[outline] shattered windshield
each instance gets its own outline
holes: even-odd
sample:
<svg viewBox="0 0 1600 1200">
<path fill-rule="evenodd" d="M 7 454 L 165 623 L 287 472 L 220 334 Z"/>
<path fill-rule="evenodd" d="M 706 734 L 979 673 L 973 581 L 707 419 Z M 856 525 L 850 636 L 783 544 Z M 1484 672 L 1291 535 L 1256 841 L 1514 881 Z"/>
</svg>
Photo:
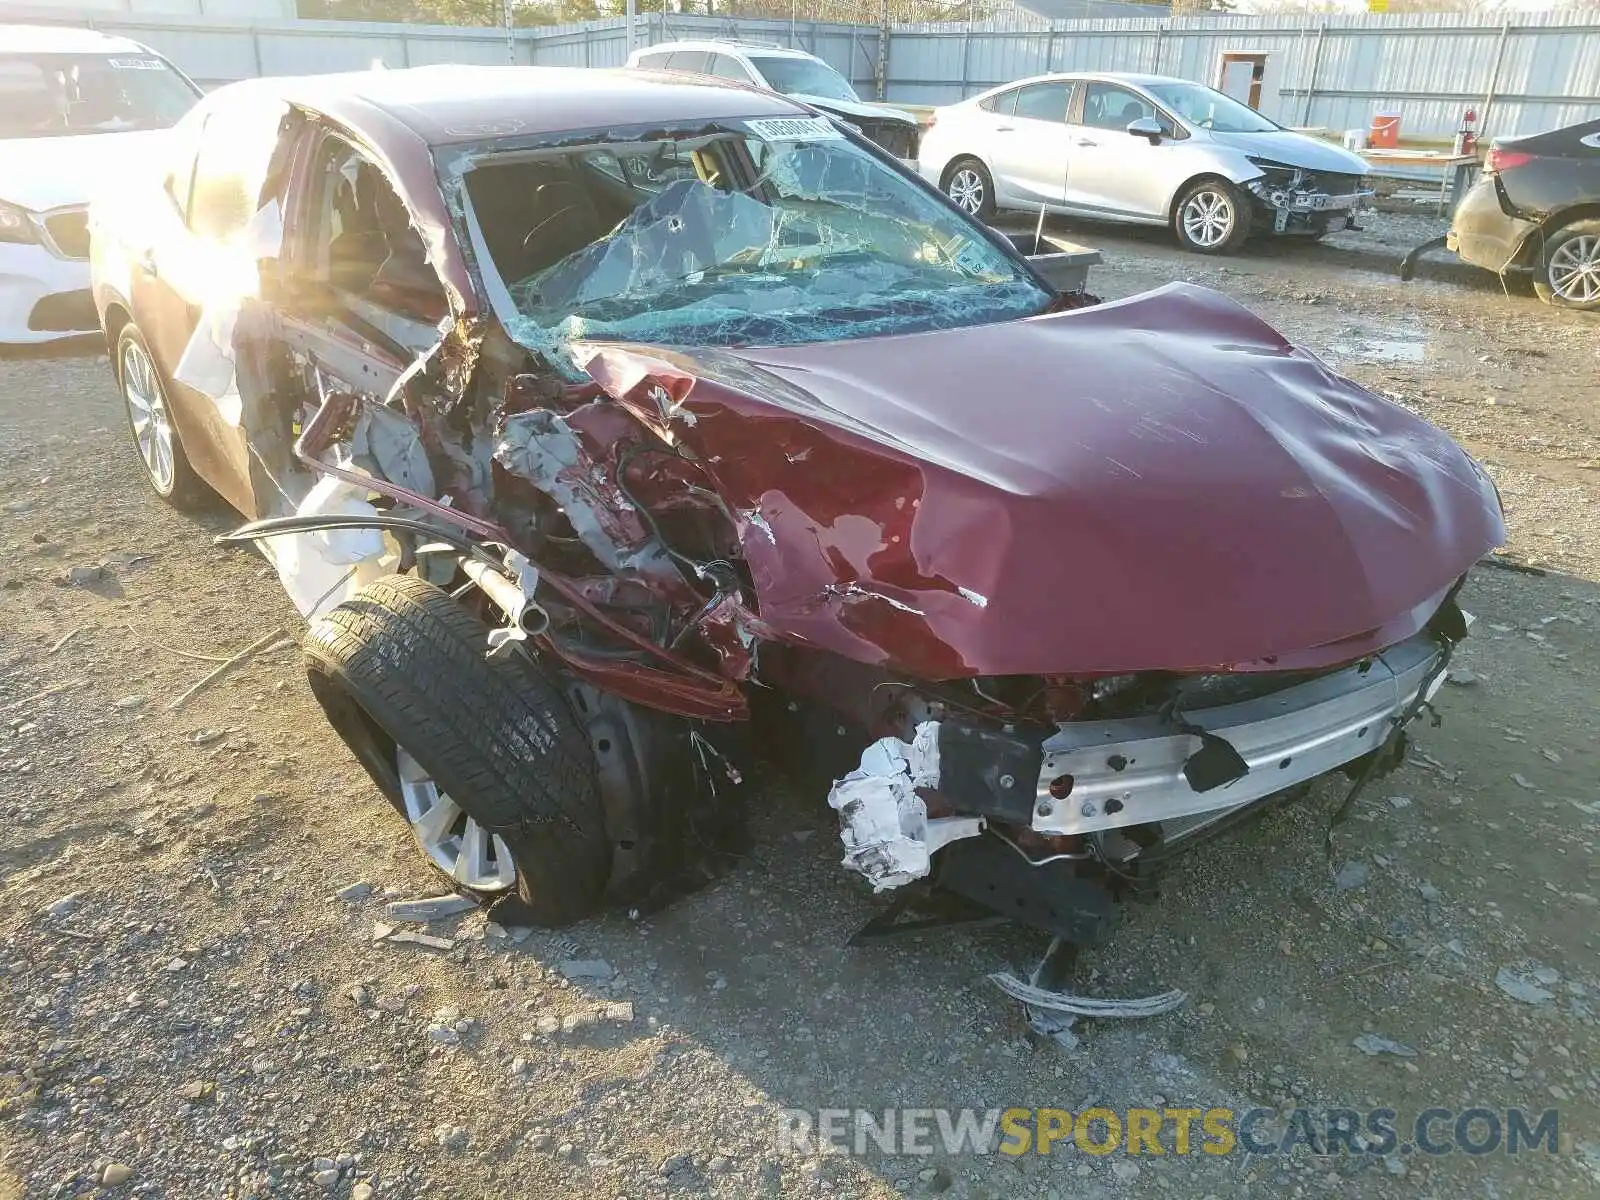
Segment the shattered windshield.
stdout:
<svg viewBox="0 0 1600 1200">
<path fill-rule="evenodd" d="M 789 95 L 813 96 L 818 98 L 855 101 L 858 96 L 849 82 L 840 74 L 825 63 L 815 59 L 772 55 L 749 55 L 750 61 L 765 79 L 772 90 Z"/>
<path fill-rule="evenodd" d="M 131 51 L 125 54 L 101 55 L 39 54 L 0 54 L 0 138 L 27 138 L 165 128 L 174 124 L 199 100 L 196 91 L 161 59 L 146 52 Z"/>
<path fill-rule="evenodd" d="M 802 344 L 999 322 L 1041 312 L 1050 294 L 962 215 L 846 139 L 824 117 L 741 121 L 742 129 L 667 140 L 566 149 L 504 161 L 482 159 L 466 178 L 479 229 L 515 312 L 505 316 L 509 333 L 576 379 L 569 348 L 577 340 L 626 340 L 681 347 Z"/>
</svg>

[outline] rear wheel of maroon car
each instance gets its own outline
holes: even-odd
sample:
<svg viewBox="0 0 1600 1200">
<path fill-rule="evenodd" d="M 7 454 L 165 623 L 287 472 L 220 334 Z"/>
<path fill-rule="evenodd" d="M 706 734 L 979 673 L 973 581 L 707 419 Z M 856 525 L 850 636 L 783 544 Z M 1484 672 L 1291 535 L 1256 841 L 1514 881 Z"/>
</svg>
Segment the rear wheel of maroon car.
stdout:
<svg viewBox="0 0 1600 1200">
<path fill-rule="evenodd" d="M 207 507 L 216 496 L 190 465 L 171 417 L 165 386 L 145 339 L 131 322 L 123 327 L 117 342 L 115 368 L 122 392 L 129 428 L 151 486 L 163 498 L 180 510 Z"/>
<path fill-rule="evenodd" d="M 1552 233 L 1546 238 L 1543 258 L 1534 277 L 1534 285 L 1539 298 L 1555 306 L 1573 308 L 1585 311 L 1600 311 L 1600 219 L 1574 221 Z"/>
<path fill-rule="evenodd" d="M 1241 246 L 1249 234 L 1252 213 L 1249 197 L 1231 183 L 1219 178 L 1208 178 L 1192 183 L 1180 196 L 1174 209 L 1173 226 L 1176 237 L 1184 248 L 1198 253 L 1217 254 L 1231 253 Z"/>
<path fill-rule="evenodd" d="M 446 593 L 418 578 L 396 575 L 380 579 L 312 624 L 304 645 L 309 682 L 331 723 L 410 827 L 423 855 L 460 890 L 487 900 L 515 894 L 540 925 L 561 925 L 587 915 L 599 905 L 610 871 L 610 853 L 591 746 L 561 691 L 521 654 L 486 659 L 487 627 Z"/>
</svg>

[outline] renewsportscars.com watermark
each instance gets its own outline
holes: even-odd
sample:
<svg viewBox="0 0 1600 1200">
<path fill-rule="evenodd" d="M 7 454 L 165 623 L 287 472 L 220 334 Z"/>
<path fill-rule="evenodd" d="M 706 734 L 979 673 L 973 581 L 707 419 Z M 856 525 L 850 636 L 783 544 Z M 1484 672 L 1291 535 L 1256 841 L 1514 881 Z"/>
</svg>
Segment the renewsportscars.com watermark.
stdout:
<svg viewBox="0 0 1600 1200">
<path fill-rule="evenodd" d="M 785 1154 L 924 1155 L 1001 1154 L 1015 1157 L 1074 1150 L 1091 1155 L 1271 1155 L 1291 1153 L 1373 1155 L 1419 1152 L 1426 1155 L 1559 1152 L 1559 1112 L 1555 1109 L 1425 1108 L 1404 1121 L 1394 1109 L 1295 1108 L 1282 1113 L 1272 1108 L 1088 1108 L 1076 1113 L 1061 1108 L 1014 1108 L 985 1110 L 935 1108 L 779 1110 L 776 1149 Z"/>
</svg>

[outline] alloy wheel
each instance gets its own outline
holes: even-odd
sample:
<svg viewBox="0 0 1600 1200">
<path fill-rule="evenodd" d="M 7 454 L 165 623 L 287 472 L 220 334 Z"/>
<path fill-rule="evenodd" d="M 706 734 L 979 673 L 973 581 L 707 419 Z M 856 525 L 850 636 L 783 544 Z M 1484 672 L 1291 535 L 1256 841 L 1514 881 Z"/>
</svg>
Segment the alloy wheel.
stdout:
<svg viewBox="0 0 1600 1200">
<path fill-rule="evenodd" d="M 947 187 L 947 195 L 961 209 L 971 215 L 976 215 L 982 210 L 985 197 L 985 189 L 982 177 L 973 168 L 962 168 L 952 176 Z"/>
<path fill-rule="evenodd" d="M 515 886 L 517 871 L 509 849 L 500 836 L 493 835 L 451 799 L 421 765 L 401 747 L 396 749 L 396 763 L 403 806 L 417 843 L 430 860 L 460 886 L 481 892 L 502 891 Z"/>
<path fill-rule="evenodd" d="M 1569 238 L 1560 244 L 1550 256 L 1547 268 L 1547 276 L 1552 292 L 1563 300 L 1576 305 L 1592 304 L 1600 300 L 1600 235 L 1582 235 Z"/>
<path fill-rule="evenodd" d="M 142 347 L 134 342 L 125 344 L 122 355 L 122 377 L 123 391 L 139 453 L 155 486 L 164 494 L 172 491 L 175 478 L 175 459 L 172 427 L 153 363 Z"/>
<path fill-rule="evenodd" d="M 1202 190 L 1191 196 L 1185 204 L 1181 213 L 1181 220 L 1186 236 L 1194 245 L 1208 249 L 1225 243 L 1233 231 L 1236 217 L 1231 199 L 1220 191 Z"/>
</svg>

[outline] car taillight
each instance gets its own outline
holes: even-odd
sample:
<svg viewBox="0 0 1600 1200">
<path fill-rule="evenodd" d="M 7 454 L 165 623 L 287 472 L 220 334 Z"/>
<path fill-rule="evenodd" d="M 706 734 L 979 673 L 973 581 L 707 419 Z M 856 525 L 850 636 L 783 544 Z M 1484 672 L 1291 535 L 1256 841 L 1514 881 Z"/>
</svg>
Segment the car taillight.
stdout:
<svg viewBox="0 0 1600 1200">
<path fill-rule="evenodd" d="M 930 111 L 925 117 L 923 124 L 923 129 L 930 129 L 936 124 L 937 118 L 937 111 Z"/>
<path fill-rule="evenodd" d="M 1496 174 L 1531 163 L 1536 156 L 1528 153 L 1504 149 L 1499 147 L 1492 147 L 1485 158 L 1485 173 Z"/>
</svg>

